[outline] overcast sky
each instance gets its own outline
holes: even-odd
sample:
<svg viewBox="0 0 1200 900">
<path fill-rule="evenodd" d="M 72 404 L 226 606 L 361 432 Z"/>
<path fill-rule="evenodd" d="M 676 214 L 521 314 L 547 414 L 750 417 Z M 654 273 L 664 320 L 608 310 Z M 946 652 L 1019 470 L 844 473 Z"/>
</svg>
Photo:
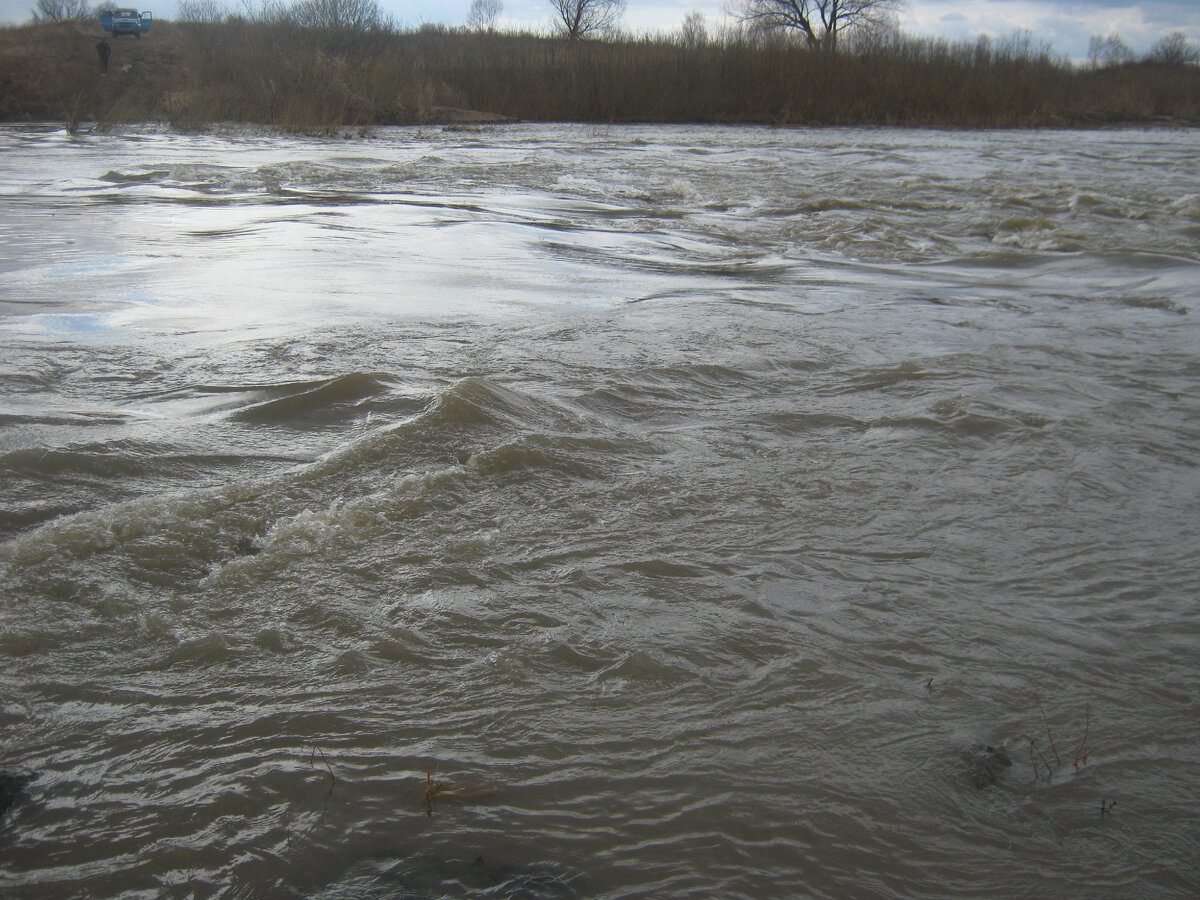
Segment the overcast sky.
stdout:
<svg viewBox="0 0 1200 900">
<path fill-rule="evenodd" d="M 1143 53 L 1158 39 L 1174 30 L 1182 30 L 1193 40 L 1200 41 L 1200 0 L 953 0 L 911 0 L 900 16 L 901 28 L 913 34 L 971 39 L 981 34 L 1004 38 L 1016 29 L 1029 29 L 1037 40 L 1048 42 L 1056 52 L 1079 60 L 1086 57 L 1089 36 L 1117 31 L 1136 52 Z M 674 29 L 691 10 L 699 10 L 714 24 L 725 17 L 726 0 L 627 0 L 626 26 L 636 32 Z M 464 23 L 472 0 L 444 0 L 440 2 L 413 0 L 380 0 L 381 5 L 403 26 L 433 21 L 455 26 Z M 549 29 L 551 20 L 550 0 L 505 0 L 501 26 Z M 0 0 L 0 22 L 17 23 L 28 21 L 37 0 Z M 141 0 L 140 9 L 148 9 L 163 18 L 172 18 L 178 0 Z M 245 0 L 223 0 L 229 8 L 240 8 Z M 261 4 L 261 0 L 248 0 L 253 8 Z"/>
</svg>

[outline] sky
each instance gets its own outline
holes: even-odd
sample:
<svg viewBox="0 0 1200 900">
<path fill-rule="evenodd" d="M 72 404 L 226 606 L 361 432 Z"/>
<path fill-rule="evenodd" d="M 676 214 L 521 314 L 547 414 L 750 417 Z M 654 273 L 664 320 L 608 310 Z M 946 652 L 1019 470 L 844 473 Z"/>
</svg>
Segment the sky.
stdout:
<svg viewBox="0 0 1200 900">
<path fill-rule="evenodd" d="M 1048 43 L 1056 53 L 1078 60 L 1086 59 L 1089 37 L 1117 32 L 1136 53 L 1145 53 L 1159 38 L 1178 29 L 1200 43 L 1200 0 L 963 0 L 910 0 L 899 16 L 900 27 L 910 34 L 972 40 L 982 34 L 1001 39 L 1020 29 L 1030 30 L 1035 41 Z M 628 0 L 624 26 L 635 32 L 674 30 L 689 12 L 696 10 L 704 14 L 712 26 L 725 19 L 728 0 Z M 413 26 L 426 22 L 459 25 L 464 23 L 472 0 L 378 0 L 400 25 Z M 552 26 L 550 0 L 505 0 L 500 26 L 547 30 Z M 0 23 L 21 23 L 29 20 L 36 0 L 0 0 Z M 172 18 L 178 0 L 140 0 L 140 9 L 150 9 L 157 17 Z M 257 8 L 262 0 L 223 0 L 227 7 L 240 8 L 244 1 Z"/>
</svg>

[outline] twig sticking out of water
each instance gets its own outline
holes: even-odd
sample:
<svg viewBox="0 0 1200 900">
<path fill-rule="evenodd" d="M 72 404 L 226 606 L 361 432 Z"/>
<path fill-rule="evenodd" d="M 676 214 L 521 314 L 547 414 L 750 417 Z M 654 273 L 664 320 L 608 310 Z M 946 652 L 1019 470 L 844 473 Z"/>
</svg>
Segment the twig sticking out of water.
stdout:
<svg viewBox="0 0 1200 900">
<path fill-rule="evenodd" d="M 493 786 L 484 784 L 467 784 L 461 787 L 447 787 L 444 782 L 436 780 L 437 764 L 430 761 L 427 766 L 424 789 L 424 799 L 427 816 L 432 818 L 435 799 L 466 801 L 491 794 L 497 789 Z"/>
<path fill-rule="evenodd" d="M 1045 780 L 1049 782 L 1057 766 L 1052 765 L 1041 750 L 1037 746 L 1036 738 L 1030 740 L 1030 745 L 1031 759 L 1034 769 L 1035 781 L 1043 780 L 1041 770 L 1038 765 L 1038 760 L 1040 759 L 1045 770 Z"/>
<path fill-rule="evenodd" d="M 1034 700 L 1041 714 L 1043 727 L 1053 759 L 1053 763 L 1037 745 L 1037 738 L 1030 738 L 1030 751 L 1035 781 L 1050 781 L 1056 771 L 1063 766 L 1063 760 L 1058 751 L 1046 711 L 1039 697 L 1035 693 Z M 1090 700 L 1085 707 L 1085 724 L 1082 737 L 1071 761 L 1076 769 L 1087 764 L 1089 753 L 1088 741 L 1090 730 Z"/>
<path fill-rule="evenodd" d="M 1107 815 L 1111 814 L 1111 811 L 1118 801 L 1110 801 L 1102 800 L 1100 807 L 1100 814 L 1102 819 Z"/>
<path fill-rule="evenodd" d="M 442 787 L 441 783 L 433 778 L 436 768 L 435 763 L 428 763 L 427 767 L 424 798 L 428 818 L 432 818 L 433 810 L 433 801 L 441 791 Z"/>
<path fill-rule="evenodd" d="M 336 777 L 325 755 L 318 745 L 314 743 L 309 762 L 310 767 L 315 766 L 315 757 L 319 754 L 329 773 L 331 779 L 329 793 L 332 793 L 333 788 L 337 782 Z"/>
<path fill-rule="evenodd" d="M 1086 765 L 1088 758 L 1088 749 L 1087 744 L 1090 727 L 1090 700 L 1085 707 L 1085 723 L 1084 734 L 1076 751 L 1073 766 L 1077 769 L 1081 764 Z"/>
<path fill-rule="evenodd" d="M 1058 767 L 1062 765 L 1061 759 L 1056 748 L 1046 713 L 1039 697 L 1035 693 L 1034 698 L 1041 713 L 1046 734 L 1050 744 L 1051 749 Z"/>
</svg>

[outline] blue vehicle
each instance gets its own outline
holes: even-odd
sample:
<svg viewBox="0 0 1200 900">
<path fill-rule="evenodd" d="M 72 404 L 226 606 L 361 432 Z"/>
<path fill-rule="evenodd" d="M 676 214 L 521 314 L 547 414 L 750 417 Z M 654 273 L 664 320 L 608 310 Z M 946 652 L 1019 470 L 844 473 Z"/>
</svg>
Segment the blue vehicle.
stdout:
<svg viewBox="0 0 1200 900">
<path fill-rule="evenodd" d="M 143 12 L 130 8 L 119 8 L 101 11 L 98 17 L 104 30 L 111 33 L 114 38 L 124 35 L 131 34 L 140 39 L 141 35 L 148 32 L 152 23 L 152 13 L 148 11 Z"/>
</svg>

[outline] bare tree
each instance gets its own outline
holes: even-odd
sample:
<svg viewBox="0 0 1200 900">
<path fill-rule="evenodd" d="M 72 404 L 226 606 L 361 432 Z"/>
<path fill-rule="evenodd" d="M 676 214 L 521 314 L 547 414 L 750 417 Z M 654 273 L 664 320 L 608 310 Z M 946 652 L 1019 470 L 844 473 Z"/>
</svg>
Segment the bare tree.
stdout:
<svg viewBox="0 0 1200 900">
<path fill-rule="evenodd" d="M 1117 66 L 1133 62 L 1135 58 L 1133 51 L 1124 41 L 1119 34 L 1113 32 L 1106 37 L 1098 35 L 1092 37 L 1089 42 L 1089 59 L 1093 68 Z"/>
<path fill-rule="evenodd" d="M 904 0 L 741 0 L 735 14 L 754 28 L 770 31 L 792 31 L 800 33 L 810 47 L 836 51 L 839 37 L 842 32 L 876 25 L 887 20 L 892 13 L 905 5 Z"/>
<path fill-rule="evenodd" d="M 37 21 L 64 22 L 74 20 L 84 20 L 90 18 L 93 14 L 93 8 L 84 0 L 38 0 L 33 12 L 33 17 Z"/>
<path fill-rule="evenodd" d="M 228 10 L 217 0 L 179 0 L 176 21 L 188 23 L 215 23 L 220 22 L 228 16 Z"/>
<path fill-rule="evenodd" d="M 1182 31 L 1175 31 L 1158 41 L 1151 50 L 1150 59 L 1156 62 L 1175 65 L 1194 64 L 1200 62 L 1200 46 L 1188 40 L 1186 34 Z"/>
<path fill-rule="evenodd" d="M 679 42 L 689 48 L 696 48 L 704 46 L 708 41 L 708 34 L 706 18 L 704 14 L 698 10 L 694 10 L 686 15 L 680 26 Z"/>
<path fill-rule="evenodd" d="M 298 24 L 304 27 L 329 31 L 380 31 L 390 27 L 390 20 L 377 0 L 299 0 L 289 9 L 289 17 Z"/>
<path fill-rule="evenodd" d="M 479 31 L 493 31 L 499 16 L 503 9 L 503 0 L 472 0 L 472 2 L 466 23 L 469 28 Z"/>
<path fill-rule="evenodd" d="M 551 0 L 551 4 L 559 19 L 559 26 L 566 37 L 573 41 L 613 30 L 623 15 L 626 5 L 625 0 Z"/>
</svg>

